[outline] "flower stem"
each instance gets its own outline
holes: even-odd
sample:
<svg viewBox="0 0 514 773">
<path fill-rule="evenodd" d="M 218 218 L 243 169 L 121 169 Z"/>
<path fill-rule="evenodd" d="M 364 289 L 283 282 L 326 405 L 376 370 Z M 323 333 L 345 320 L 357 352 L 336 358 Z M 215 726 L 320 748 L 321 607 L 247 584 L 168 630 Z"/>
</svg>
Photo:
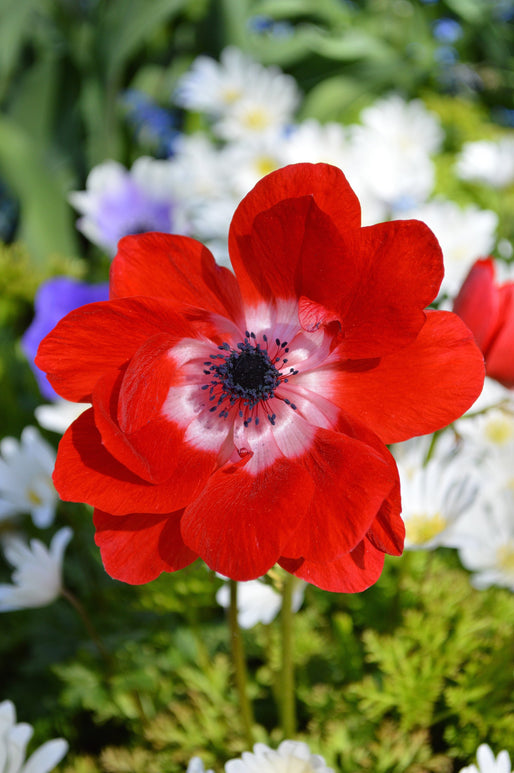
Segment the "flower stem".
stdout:
<svg viewBox="0 0 514 773">
<path fill-rule="evenodd" d="M 111 657 L 100 638 L 95 629 L 84 607 L 80 601 L 72 592 L 65 588 L 61 588 L 61 595 L 75 608 L 82 620 L 86 628 L 91 639 L 98 650 L 108 669 L 110 668 L 111 662 Z"/>
<path fill-rule="evenodd" d="M 290 739 L 294 737 L 296 730 L 296 714 L 293 645 L 293 621 L 294 617 L 292 608 L 293 592 L 295 580 L 294 576 L 289 574 L 285 577 L 282 592 L 281 628 L 282 640 L 282 664 L 281 681 L 282 709 L 282 725 L 284 737 Z"/>
<path fill-rule="evenodd" d="M 229 619 L 230 633 L 232 654 L 236 685 L 239 697 L 242 720 L 247 741 L 250 748 L 253 746 L 253 728 L 254 720 L 252 707 L 247 690 L 247 685 L 248 681 L 247 676 L 246 661 L 241 633 L 238 621 L 237 596 L 237 592 L 238 586 L 236 581 L 230 580 L 230 596 Z"/>
</svg>

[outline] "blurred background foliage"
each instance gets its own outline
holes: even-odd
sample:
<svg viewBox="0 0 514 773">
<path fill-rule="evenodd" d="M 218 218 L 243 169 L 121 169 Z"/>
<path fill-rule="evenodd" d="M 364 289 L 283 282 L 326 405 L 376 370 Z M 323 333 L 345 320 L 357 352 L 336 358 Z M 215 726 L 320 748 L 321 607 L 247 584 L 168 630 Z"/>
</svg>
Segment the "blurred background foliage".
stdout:
<svg viewBox="0 0 514 773">
<path fill-rule="evenodd" d="M 304 95 L 300 117 L 350 122 L 379 95 L 395 89 L 407 98 L 421 97 L 441 118 L 446 134 L 446 148 L 437 160 L 437 186 L 457 201 L 467 202 L 466 184 L 451 190 L 450 162 L 462 142 L 496 135 L 514 122 L 513 7 L 508 0 L 150 0 L 2 0 L 0 31 L 0 289 L 0 358 L 2 433 L 18 436 L 42 398 L 16 343 L 30 321 L 35 290 L 44 279 L 60 274 L 95 280 L 105 276 L 108 259 L 77 234 L 67 192 L 83 188 L 89 169 L 110 157 L 129 165 L 142 152 L 151 152 L 151 138 L 135 141 L 123 97 L 129 88 L 142 91 L 168 112 L 174 127 L 192 131 L 201 120 L 172 107 L 171 97 L 178 78 L 201 52 L 217 57 L 224 47 L 233 43 L 264 64 L 276 64 L 296 78 Z M 68 739 L 72 750 L 61 768 L 68 773 L 157 773 L 184 770 L 191 756 L 199 753 L 208 767 L 246 749 L 230 670 L 226 622 L 213 597 L 220 581 L 200 565 L 135 589 L 107 578 L 94 545 L 90 514 L 84 506 L 60 503 L 58 521 L 72 524 L 75 532 L 65 570 L 65 582 L 82 601 L 109 654 L 106 659 L 94 644 L 76 611 L 63 599 L 49 608 L 4 614 L 1 619 L 0 674 L 3 695 L 20 707 L 20 719 L 34 723 L 36 743 L 58 734 Z M 474 590 L 452 551 L 412 554 L 387 562 L 381 582 L 361 595 L 336 595 L 308 587 L 305 605 L 296 618 L 299 736 L 343 773 L 366 769 L 378 773 L 447 773 L 469 762 L 482 741 L 514 753 L 514 674 L 512 666 L 514 598 L 506 589 Z M 279 627 L 274 623 L 246 632 L 257 718 L 256 738 L 275 744 L 279 741 L 274 695 L 279 657 Z M 512 195 L 489 191 L 482 204 L 499 212 L 505 239 L 514 233 Z M 1 567 L 0 580 L 7 581 L 10 574 Z"/>
<path fill-rule="evenodd" d="M 173 114 L 178 129 L 183 117 L 171 108 L 170 99 L 177 80 L 200 52 L 217 57 L 223 48 L 232 43 L 264 64 L 277 64 L 296 78 L 304 94 L 300 117 L 316 116 L 319 120 L 354 120 L 363 107 L 385 91 L 398 90 L 408 99 L 432 90 L 477 102 L 500 122 L 513 121 L 514 55 L 511 0 L 358 0 L 170 0 L 3 0 L 0 30 L 0 173 L 6 201 L 11 197 L 11 220 L 5 224 L 3 238 L 19 238 L 27 245 L 33 262 L 45 262 L 50 255 L 76 255 L 79 251 L 72 213 L 64 195 L 71 189 L 80 189 L 90 168 L 110 157 L 128 164 L 136 152 L 124 114 L 122 94 L 129 89 L 141 90 Z"/>
</svg>

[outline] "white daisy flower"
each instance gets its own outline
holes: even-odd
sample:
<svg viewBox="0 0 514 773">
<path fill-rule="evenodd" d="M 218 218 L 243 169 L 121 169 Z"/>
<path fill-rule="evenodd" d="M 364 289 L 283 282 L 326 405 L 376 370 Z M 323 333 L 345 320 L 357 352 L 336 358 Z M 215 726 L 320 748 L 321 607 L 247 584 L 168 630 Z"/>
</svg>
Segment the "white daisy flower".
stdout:
<svg viewBox="0 0 514 773">
<path fill-rule="evenodd" d="M 254 744 L 253 752 L 244 752 L 239 759 L 230 760 L 225 765 L 225 773 L 333 773 L 332 769 L 327 766 L 322 756 L 311 754 L 309 748 L 306 743 L 289 740 L 285 740 L 279 745 L 278 749 L 274 750 L 262 743 Z"/>
<path fill-rule="evenodd" d="M 361 112 L 360 119 L 362 125 L 376 134 L 383 137 L 391 147 L 395 147 L 407 154 L 421 152 L 427 155 L 432 155 L 440 150 L 444 137 L 444 133 L 438 115 L 428 110 L 421 100 L 413 100 L 408 102 L 398 95 L 394 94 L 378 100 L 372 105 L 366 108 Z"/>
<path fill-rule="evenodd" d="M 58 598 L 62 590 L 62 568 L 64 552 L 73 534 L 71 528 L 65 527 L 58 530 L 52 539 L 49 549 L 40 540 L 32 539 L 29 546 L 19 537 L 11 536 L 4 539 L 3 543 L 5 558 L 15 568 L 12 577 L 13 584 L 0 584 L 0 611 L 9 611 L 46 606 Z"/>
<path fill-rule="evenodd" d="M 259 623 L 268 624 L 276 617 L 282 607 L 282 597 L 273 587 L 260 580 L 238 582 L 237 604 L 238 608 L 238 622 L 241 628 L 246 629 L 252 628 Z M 294 586 L 292 602 L 292 608 L 294 612 L 299 610 L 303 602 L 305 586 L 304 581 L 297 581 Z M 228 608 L 230 604 L 230 590 L 229 585 L 225 583 L 218 590 L 216 594 L 216 601 L 224 608 Z"/>
<path fill-rule="evenodd" d="M 498 407 L 492 407 L 473 417 L 464 417 L 457 422 L 455 426 L 465 443 L 467 452 L 476 456 L 484 458 L 492 454 L 502 456 L 509 452 L 509 447 L 512 446 L 514 451 L 514 404 L 507 404 L 505 409 Z"/>
<path fill-rule="evenodd" d="M 402 514 L 406 530 L 405 548 L 431 550 L 441 546 L 452 547 L 459 544 L 456 528 L 458 521 L 472 506 L 477 496 L 478 488 L 475 478 L 475 466 L 468 457 L 464 459 L 456 452 L 449 434 L 441 436 L 441 446 L 436 445 L 433 456 L 425 463 L 431 437 L 415 438 L 393 447 L 393 453 L 396 457 L 400 478 L 402 497 Z"/>
<path fill-rule="evenodd" d="M 240 196 L 235 194 L 231 185 L 232 171 L 227 162 L 224 150 L 218 148 L 203 134 L 198 133 L 188 136 L 184 135 L 177 140 L 174 157 L 169 160 L 173 187 L 181 193 L 177 200 L 176 213 L 186 232 L 205 242 L 212 240 L 226 243 L 230 221 L 236 206 L 239 202 Z"/>
<path fill-rule="evenodd" d="M 281 131 L 277 132 L 272 131 L 248 138 L 244 141 L 235 142 L 227 145 L 223 152 L 223 164 L 225 171 L 226 180 L 234 196 L 234 200 L 237 204 L 249 190 L 264 176 L 287 164 L 287 136 Z"/>
<path fill-rule="evenodd" d="M 506 410 L 492 409 L 484 413 L 458 421 L 457 427 L 462 439 L 462 454 L 477 462 L 476 480 L 479 487 L 479 494 L 473 507 L 458 523 L 459 556 L 463 565 L 474 573 L 470 582 L 476 587 L 482 589 L 492 585 L 514 589 L 514 415 Z"/>
<path fill-rule="evenodd" d="M 52 524 L 58 499 L 52 480 L 52 474 L 55 464 L 56 454 L 54 450 L 41 436 L 35 427 L 26 427 L 22 432 L 20 442 L 12 437 L 4 437 L 0 443 L 0 521 L 26 513 L 30 514 L 36 527 L 44 528 Z"/>
<path fill-rule="evenodd" d="M 456 162 L 456 173 L 461 179 L 485 184 L 495 188 L 502 188 L 514 183 L 514 137 L 508 137 L 495 141 L 483 140 L 464 144 Z"/>
<path fill-rule="evenodd" d="M 504 750 L 500 751 L 496 759 L 490 747 L 486 744 L 481 744 L 478 748 L 476 755 L 478 765 L 471 765 L 461 769 L 460 773 L 511 773 L 511 763 L 509 753 Z"/>
<path fill-rule="evenodd" d="M 40 426 L 45 429 L 61 434 L 63 434 L 75 419 L 91 405 L 89 404 L 71 402 L 63 399 L 59 399 L 53 403 L 39 406 L 34 411 L 35 416 Z"/>
<path fill-rule="evenodd" d="M 213 129 L 221 137 L 232 140 L 239 139 L 287 125 L 291 120 L 299 102 L 299 92 L 295 80 L 275 67 L 265 67 L 252 60 L 237 48 L 229 47 L 222 52 L 219 63 L 205 56 L 198 57 L 193 64 L 191 70 L 183 76 L 178 85 L 175 101 L 186 108 L 205 112 L 217 119 Z"/>
<path fill-rule="evenodd" d="M 438 239 L 443 253 L 445 268 L 445 274 L 440 291 L 452 297 L 456 296 L 473 263 L 477 258 L 489 255 L 495 243 L 495 234 L 498 222 L 497 214 L 489 210 L 482 210 L 472 204 L 462 209 L 455 202 L 444 200 L 434 200 L 421 207 L 406 212 L 401 217 L 420 220 L 426 223 Z"/>
<path fill-rule="evenodd" d="M 462 526 L 464 531 L 459 550 L 459 557 L 464 567 L 473 573 L 470 582 L 476 589 L 484 589 L 492 586 L 505 587 L 514 592 L 514 520 L 512 515 L 514 511 L 514 495 L 505 489 L 496 493 L 492 499 L 486 500 L 479 511 L 475 510 Z"/>
<path fill-rule="evenodd" d="M 187 769 L 187 773 L 215 773 L 212 769 L 205 770 L 203 762 L 200 757 L 194 757 L 189 761 Z"/>
<path fill-rule="evenodd" d="M 148 157 L 140 157 L 133 165 L 130 171 L 118 162 L 109 160 L 93 168 L 86 181 L 86 190 L 69 193 L 69 202 L 83 215 L 77 222 L 77 228 L 92 242 L 105 250 L 111 255 L 115 254 L 119 239 L 126 235 L 148 231 L 173 232 L 182 231 L 181 224 L 175 216 L 174 202 L 177 197 L 170 172 L 170 162 L 166 160 L 158 160 Z"/>
<path fill-rule="evenodd" d="M 33 728 L 27 723 L 16 723 L 16 713 L 14 705 L 11 701 L 6 700 L 0 703 L 0 773 L 50 773 L 66 754 L 68 749 L 68 743 L 63 739 L 54 739 L 46 742 L 32 753 L 28 760 L 26 760 L 26 752 L 27 746 L 33 734 Z"/>
<path fill-rule="evenodd" d="M 397 214 L 424 203 L 433 191 L 435 179 L 435 169 L 430 157 L 422 150 L 405 150 L 399 145 L 393 145 L 386 136 L 378 134 L 366 127 L 355 127 L 353 134 L 353 144 L 356 164 L 358 168 L 358 177 L 355 182 L 359 195 L 361 190 L 368 192 L 368 197 L 374 197 L 385 215 L 393 212 Z"/>
<path fill-rule="evenodd" d="M 340 168 L 357 194 L 361 204 L 363 225 L 370 225 L 384 220 L 387 216 L 387 206 L 372 193 L 366 183 L 366 176 L 357 160 L 352 134 L 350 130 L 337 123 L 328 123 L 324 125 L 313 119 L 308 119 L 292 128 L 286 135 L 282 143 L 282 149 L 285 155 L 285 164 L 304 162 L 331 164 Z"/>
</svg>

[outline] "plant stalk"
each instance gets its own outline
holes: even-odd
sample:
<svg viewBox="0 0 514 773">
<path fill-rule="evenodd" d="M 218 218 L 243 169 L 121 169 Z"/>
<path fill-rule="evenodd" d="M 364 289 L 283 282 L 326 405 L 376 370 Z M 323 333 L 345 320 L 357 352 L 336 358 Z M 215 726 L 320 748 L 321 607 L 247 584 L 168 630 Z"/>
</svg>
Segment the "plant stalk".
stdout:
<svg viewBox="0 0 514 773">
<path fill-rule="evenodd" d="M 294 648 L 293 637 L 293 629 L 294 615 L 292 607 L 293 591 L 295 580 L 294 576 L 289 574 L 285 577 L 282 592 L 281 626 L 282 644 L 282 669 L 281 673 L 282 717 L 282 725 L 284 738 L 293 739 L 296 731 L 296 712 L 294 662 L 293 652 Z"/>
<path fill-rule="evenodd" d="M 229 580 L 230 590 L 229 623 L 232 655 L 234 671 L 243 725 L 245 734 L 249 747 L 252 748 L 254 742 L 253 733 L 253 728 L 254 722 L 253 711 L 247 688 L 248 684 L 246 661 L 242 637 L 238 621 L 237 596 L 238 585 L 236 581 Z"/>
</svg>

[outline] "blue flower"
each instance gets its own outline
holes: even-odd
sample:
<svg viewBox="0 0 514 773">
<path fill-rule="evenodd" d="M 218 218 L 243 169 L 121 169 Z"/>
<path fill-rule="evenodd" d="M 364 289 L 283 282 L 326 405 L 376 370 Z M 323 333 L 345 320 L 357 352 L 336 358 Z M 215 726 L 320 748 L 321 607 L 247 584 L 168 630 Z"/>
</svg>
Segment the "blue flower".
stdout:
<svg viewBox="0 0 514 773">
<path fill-rule="evenodd" d="M 58 396 L 48 381 L 46 375 L 33 363 L 41 340 L 52 330 L 60 319 L 74 309 L 92 302 L 108 300 L 108 283 L 93 285 L 66 277 L 56 277 L 48 280 L 39 287 L 34 301 L 35 311 L 34 319 L 22 338 L 22 348 L 35 375 L 41 393 L 46 399 L 55 400 Z"/>
<path fill-rule="evenodd" d="M 459 22 L 451 18 L 443 17 L 436 20 L 433 24 L 432 29 L 434 38 L 439 42 L 447 44 L 451 44 L 454 43 L 462 37 L 463 30 Z"/>
</svg>

